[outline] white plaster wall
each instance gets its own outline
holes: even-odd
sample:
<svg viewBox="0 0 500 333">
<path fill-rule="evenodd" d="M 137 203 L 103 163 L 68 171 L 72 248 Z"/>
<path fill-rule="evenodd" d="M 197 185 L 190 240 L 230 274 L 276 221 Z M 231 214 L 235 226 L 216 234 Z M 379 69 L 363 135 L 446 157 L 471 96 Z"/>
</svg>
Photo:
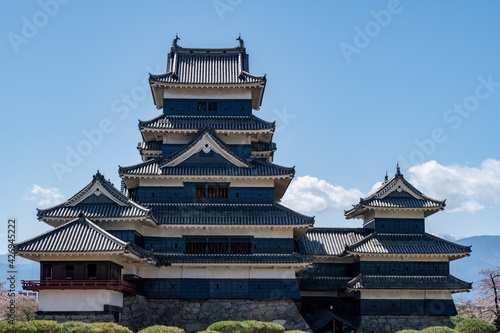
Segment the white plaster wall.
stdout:
<svg viewBox="0 0 500 333">
<path fill-rule="evenodd" d="M 367 222 L 374 218 L 411 218 L 424 219 L 424 211 L 414 210 L 402 210 L 378 209 L 375 211 L 371 210 L 365 217 L 364 222 Z"/>
<path fill-rule="evenodd" d="M 164 90 L 164 98 L 172 98 L 195 99 L 199 98 L 214 99 L 251 99 L 251 90 L 247 88 L 235 88 L 217 89 L 195 88 L 168 88 Z"/>
<path fill-rule="evenodd" d="M 451 292 L 447 291 L 374 291 L 376 290 L 370 291 L 361 291 L 361 299 L 433 299 L 450 300 L 452 299 Z"/>
<path fill-rule="evenodd" d="M 123 307 L 123 294 L 119 292 L 107 290 L 41 290 L 39 293 L 39 311 L 103 311 L 105 304 Z"/>
</svg>

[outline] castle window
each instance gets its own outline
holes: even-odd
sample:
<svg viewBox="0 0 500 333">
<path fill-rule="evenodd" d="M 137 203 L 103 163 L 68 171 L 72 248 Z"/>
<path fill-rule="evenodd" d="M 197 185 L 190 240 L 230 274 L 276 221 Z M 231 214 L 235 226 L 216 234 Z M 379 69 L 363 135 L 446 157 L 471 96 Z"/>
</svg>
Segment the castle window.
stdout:
<svg viewBox="0 0 500 333">
<path fill-rule="evenodd" d="M 198 238 L 193 237 L 189 238 L 186 238 L 186 254 L 205 254 L 206 252 L 206 239 L 204 238 Z"/>
<path fill-rule="evenodd" d="M 208 199 L 227 199 L 228 197 L 228 185 L 196 185 L 196 189 L 195 192 L 196 198 L 201 199 L 207 198 Z"/>
<path fill-rule="evenodd" d="M 87 273 L 88 279 L 96 279 L 97 277 L 97 264 L 88 264 Z"/>
<path fill-rule="evenodd" d="M 52 276 L 52 264 L 43 264 L 43 279 L 50 279 L 54 278 Z"/>
<path fill-rule="evenodd" d="M 208 105 L 208 110 L 211 111 L 217 111 L 217 102 L 209 102 Z"/>
<path fill-rule="evenodd" d="M 231 239 L 231 253 L 234 254 L 250 254 L 251 252 L 251 239 L 238 238 L 235 238 Z"/>
<path fill-rule="evenodd" d="M 208 253 L 211 254 L 227 254 L 229 249 L 229 242 L 228 238 L 224 238 L 219 237 L 215 238 L 209 238 L 208 243 Z"/>
<path fill-rule="evenodd" d="M 65 279 L 74 279 L 75 273 L 75 268 L 74 264 L 66 264 L 65 267 Z"/>
<path fill-rule="evenodd" d="M 207 109 L 207 103 L 205 102 L 198 102 L 198 111 L 206 111 Z"/>
</svg>

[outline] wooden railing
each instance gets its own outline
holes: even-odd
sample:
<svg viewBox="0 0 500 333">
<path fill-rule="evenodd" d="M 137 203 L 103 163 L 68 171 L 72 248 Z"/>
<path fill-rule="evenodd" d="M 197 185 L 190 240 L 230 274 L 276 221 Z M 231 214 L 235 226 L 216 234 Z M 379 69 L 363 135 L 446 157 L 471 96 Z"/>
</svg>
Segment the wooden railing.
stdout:
<svg viewBox="0 0 500 333">
<path fill-rule="evenodd" d="M 35 291 L 44 290 L 54 290 L 71 289 L 75 290 L 98 289 L 114 290 L 129 294 L 135 293 L 136 288 L 134 284 L 121 280 L 21 280 L 22 284 L 24 290 L 31 290 Z"/>
</svg>

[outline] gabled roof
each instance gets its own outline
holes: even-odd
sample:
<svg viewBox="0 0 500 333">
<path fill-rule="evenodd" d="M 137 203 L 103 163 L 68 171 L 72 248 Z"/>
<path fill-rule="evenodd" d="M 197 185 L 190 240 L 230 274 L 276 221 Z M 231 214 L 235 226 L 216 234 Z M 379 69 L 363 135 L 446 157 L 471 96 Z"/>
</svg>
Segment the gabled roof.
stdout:
<svg viewBox="0 0 500 333">
<path fill-rule="evenodd" d="M 227 204 L 205 203 L 159 203 L 146 205 L 151 208 L 156 220 L 159 224 L 178 225 L 185 225 L 189 224 L 198 225 L 304 225 L 310 225 L 314 224 L 314 218 L 300 214 L 277 203 L 263 204 Z"/>
<path fill-rule="evenodd" d="M 200 129 L 206 127 L 212 127 L 216 132 L 223 131 L 231 132 L 244 131 L 257 131 L 274 132 L 275 128 L 275 123 L 267 122 L 253 115 L 247 116 L 203 116 L 181 115 L 168 115 L 162 114 L 152 119 L 145 121 L 139 121 L 139 128 L 141 131 L 150 130 L 175 131 L 180 131 L 195 132 Z"/>
<path fill-rule="evenodd" d="M 308 255 L 329 256 L 339 256 L 343 254 L 346 246 L 359 242 L 366 236 L 366 229 L 344 228 L 315 228 L 310 230 L 309 230 L 299 239 L 298 244 L 300 253 Z"/>
<path fill-rule="evenodd" d="M 162 176 L 229 176 L 227 177 L 256 176 L 274 178 L 292 178 L 295 172 L 294 168 L 285 167 L 264 161 L 252 158 L 245 159 L 251 167 L 227 166 L 187 166 L 179 165 L 171 167 L 161 167 L 171 159 L 159 157 L 142 163 L 126 167 L 119 167 L 119 174 L 122 176 L 153 176 L 157 177 Z"/>
<path fill-rule="evenodd" d="M 381 234 L 375 232 L 355 243 L 345 247 L 346 253 L 354 254 L 448 254 L 464 256 L 471 252 L 471 247 L 456 244 L 426 233 L 422 234 Z"/>
<path fill-rule="evenodd" d="M 93 223 L 81 213 L 78 218 L 65 224 L 40 235 L 22 242 L 15 244 L 16 251 L 21 253 L 32 252 L 61 253 L 74 252 L 107 252 L 124 251 L 129 248 L 127 243 L 113 236 Z"/>
<path fill-rule="evenodd" d="M 353 208 L 345 211 L 345 215 L 347 219 L 362 217 L 366 213 L 368 209 L 418 209 L 424 211 L 425 217 L 445 208 L 445 200 L 441 201 L 429 197 L 424 194 L 411 185 L 403 176 L 398 165 L 396 175 L 389 180 L 386 174 L 386 179 L 379 189 L 367 197 L 361 198 L 359 203 L 353 206 Z"/>
<path fill-rule="evenodd" d="M 39 219 L 51 219 L 58 218 L 67 219 L 76 218 L 80 213 L 84 213 L 88 217 L 93 219 L 108 218 L 125 218 L 152 217 L 150 210 L 134 202 L 117 190 L 110 181 L 106 180 L 102 174 L 97 171 L 91 182 L 69 199 L 62 203 L 46 209 L 38 209 L 37 215 Z"/>
<path fill-rule="evenodd" d="M 463 291 L 467 291 L 472 288 L 472 284 L 463 281 L 451 275 L 441 276 L 389 276 L 385 275 L 381 276 L 360 274 L 356 277 L 347 283 L 347 289 L 350 290 L 382 289 L 385 290 L 389 289 L 398 290 L 451 290 L 456 292 Z"/>
<path fill-rule="evenodd" d="M 163 108 L 163 89 L 170 87 L 184 86 L 197 87 L 246 87 L 251 89 L 252 99 L 252 108 L 258 110 L 261 104 L 267 77 L 254 75 L 249 73 L 249 57 L 244 46 L 242 38 L 238 38 L 239 42 L 239 46 L 232 48 L 185 48 L 178 45 L 178 39 L 177 35 L 172 44 L 171 50 L 167 59 L 167 72 L 164 74 L 156 75 L 150 74 L 149 80 L 153 94 L 154 101 L 158 109 Z"/>
<path fill-rule="evenodd" d="M 244 157 L 238 154 L 231 149 L 215 135 L 215 130 L 208 128 L 206 128 L 199 131 L 197 137 L 178 152 L 165 159 L 162 164 L 158 164 L 160 168 L 169 167 L 174 167 L 178 165 L 200 151 L 207 153 L 213 151 L 224 158 L 235 166 L 245 168 L 251 168 L 252 164 Z"/>
</svg>

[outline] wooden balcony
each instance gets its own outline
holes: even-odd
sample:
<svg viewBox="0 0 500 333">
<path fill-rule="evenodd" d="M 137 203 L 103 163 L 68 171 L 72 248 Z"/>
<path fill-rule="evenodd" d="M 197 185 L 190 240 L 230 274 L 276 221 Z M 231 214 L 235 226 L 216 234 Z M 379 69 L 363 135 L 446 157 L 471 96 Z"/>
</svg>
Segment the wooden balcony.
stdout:
<svg viewBox="0 0 500 333">
<path fill-rule="evenodd" d="M 24 290 L 30 290 L 34 291 L 45 290 L 61 290 L 65 289 L 80 290 L 101 289 L 118 291 L 127 294 L 135 294 L 136 289 L 134 284 L 121 280 L 21 280 L 22 284 Z"/>
</svg>

